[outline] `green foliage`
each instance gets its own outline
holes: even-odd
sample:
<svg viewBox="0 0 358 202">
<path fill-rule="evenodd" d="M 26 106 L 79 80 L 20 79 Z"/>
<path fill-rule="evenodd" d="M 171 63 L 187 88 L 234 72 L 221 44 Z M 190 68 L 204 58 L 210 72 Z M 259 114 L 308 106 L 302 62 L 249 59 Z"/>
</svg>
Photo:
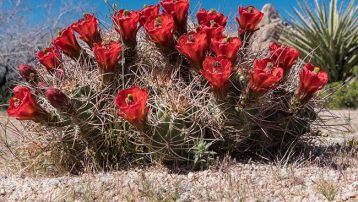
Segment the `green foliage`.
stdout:
<svg viewBox="0 0 358 202">
<path fill-rule="evenodd" d="M 0 91 L 0 110 L 4 110 L 5 108 L 6 103 L 7 105 L 9 98 L 10 100 L 11 94 L 10 92 L 9 94 L 9 92 L 4 89 L 6 88 L 1 88 Z"/>
<path fill-rule="evenodd" d="M 351 0 L 347 6 L 344 6 L 343 1 L 339 6 L 336 0 L 331 0 L 328 8 L 326 0 L 322 1 L 321 5 L 317 0 L 314 1 L 315 5 L 313 11 L 307 1 L 307 0 L 298 1 L 299 8 L 294 10 L 294 15 L 291 15 L 291 23 L 294 28 L 294 31 L 284 31 L 282 41 L 295 47 L 301 52 L 302 56 L 310 58 L 312 63 L 325 69 L 329 74 L 330 82 L 341 81 L 345 81 L 355 76 L 354 69 L 358 67 L 358 24 L 357 15 L 358 7 L 355 3 L 355 0 Z"/>
<path fill-rule="evenodd" d="M 358 106 L 358 80 L 355 80 L 343 86 L 341 82 L 335 82 L 326 87 L 330 90 L 328 91 L 334 92 L 329 103 L 329 107 L 333 109 L 348 108 L 357 108 Z"/>
</svg>

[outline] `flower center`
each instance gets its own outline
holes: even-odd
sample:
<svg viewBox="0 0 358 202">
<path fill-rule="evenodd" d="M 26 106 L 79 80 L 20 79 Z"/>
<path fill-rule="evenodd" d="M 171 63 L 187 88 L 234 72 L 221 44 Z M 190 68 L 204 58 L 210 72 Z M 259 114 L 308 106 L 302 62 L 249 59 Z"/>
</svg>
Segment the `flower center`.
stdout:
<svg viewBox="0 0 358 202">
<path fill-rule="evenodd" d="M 158 16 L 155 20 L 154 25 L 156 27 L 160 27 L 162 24 L 162 19 L 159 17 Z"/>
<path fill-rule="evenodd" d="M 14 103 L 14 105 L 16 108 L 21 104 L 21 100 L 17 98 L 13 97 L 15 98 L 12 98 Z"/>
<path fill-rule="evenodd" d="M 190 42 L 194 42 L 194 36 L 193 35 L 189 35 L 188 38 L 189 43 Z"/>
<path fill-rule="evenodd" d="M 212 63 L 213 67 L 221 67 L 221 63 L 219 61 L 215 61 Z"/>
<path fill-rule="evenodd" d="M 134 100 L 134 98 L 132 94 L 128 94 L 126 100 L 124 101 L 128 104 L 126 105 L 130 105 L 133 104 Z"/>
<path fill-rule="evenodd" d="M 213 14 L 217 12 L 216 9 L 210 9 L 208 13 L 211 14 Z"/>
<path fill-rule="evenodd" d="M 213 20 L 210 20 L 210 27 L 215 27 L 217 23 Z"/>
<path fill-rule="evenodd" d="M 214 61 L 212 64 L 214 68 L 213 69 L 213 73 L 216 74 L 220 73 L 220 68 L 218 67 L 221 67 L 221 63 L 218 61 Z"/>
<path fill-rule="evenodd" d="M 148 6 L 149 5 L 145 4 L 144 3 L 143 8 L 147 8 Z"/>
<path fill-rule="evenodd" d="M 228 36 L 224 39 L 223 39 L 222 43 L 229 43 L 231 39 L 231 38 L 232 37 Z"/>
<path fill-rule="evenodd" d="M 266 65 L 266 68 L 270 70 L 272 70 L 274 66 L 272 62 L 268 62 Z"/>
<path fill-rule="evenodd" d="M 128 10 L 124 10 L 123 15 L 124 13 L 124 16 L 128 17 L 130 13 Z"/>
<path fill-rule="evenodd" d="M 250 6 L 247 8 L 247 10 L 249 13 L 253 13 L 254 9 L 254 7 Z"/>
<path fill-rule="evenodd" d="M 320 71 L 320 67 L 314 67 L 314 71 L 313 69 L 314 74 L 318 74 Z"/>
</svg>

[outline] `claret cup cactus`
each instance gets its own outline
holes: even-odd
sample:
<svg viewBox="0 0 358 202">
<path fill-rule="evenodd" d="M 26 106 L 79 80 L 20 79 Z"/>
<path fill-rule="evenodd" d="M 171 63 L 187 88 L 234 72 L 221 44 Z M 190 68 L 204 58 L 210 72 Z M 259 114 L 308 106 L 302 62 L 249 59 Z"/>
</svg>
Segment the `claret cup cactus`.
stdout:
<svg viewBox="0 0 358 202">
<path fill-rule="evenodd" d="M 262 12 L 251 6 L 238 8 L 238 31 L 224 30 L 229 18 L 218 11 L 201 9 L 197 14 L 197 23 L 188 23 L 189 0 L 163 0 L 157 5 L 145 6 L 142 11 L 116 10 L 112 15 L 113 29 L 107 32 L 101 31 L 97 17 L 92 14 L 85 14 L 83 18 L 63 30 L 47 49 L 37 52 L 38 64 L 22 65 L 18 69 L 24 81 L 14 89 L 14 97 L 10 99 L 8 115 L 22 121 L 26 120 L 30 121 L 25 131 L 42 144 L 41 150 L 48 153 L 43 159 L 62 166 L 67 170 L 76 171 L 87 169 L 109 169 L 132 164 L 159 161 L 170 163 L 184 162 L 197 164 L 206 161 L 215 155 L 240 153 L 249 150 L 254 151 L 279 148 L 291 144 L 310 131 L 311 125 L 316 118 L 315 104 L 312 100 L 317 92 L 327 83 L 327 74 L 320 68 L 299 59 L 299 52 L 294 48 L 278 44 L 272 44 L 267 55 L 250 52 L 250 43 L 263 16 Z M 239 33 L 234 36 L 228 33 Z"/>
</svg>

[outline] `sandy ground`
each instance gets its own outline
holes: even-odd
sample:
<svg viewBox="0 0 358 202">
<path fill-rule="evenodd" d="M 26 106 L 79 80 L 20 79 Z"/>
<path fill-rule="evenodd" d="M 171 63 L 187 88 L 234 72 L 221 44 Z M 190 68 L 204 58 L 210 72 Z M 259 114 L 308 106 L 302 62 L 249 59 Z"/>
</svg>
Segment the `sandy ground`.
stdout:
<svg viewBox="0 0 358 202">
<path fill-rule="evenodd" d="M 10 175 L 0 171 L 0 201 L 358 201 L 358 158 L 357 154 L 358 132 L 358 111 L 340 110 L 333 113 L 340 115 L 340 119 L 334 120 L 334 123 L 350 122 L 353 131 L 349 133 L 341 132 L 336 132 L 324 130 L 319 137 L 315 137 L 314 146 L 309 147 L 306 152 L 309 156 L 291 155 L 266 163 L 253 161 L 245 162 L 234 162 L 230 160 L 220 161 L 207 170 L 182 174 L 177 173 L 161 166 L 154 166 L 150 168 L 108 173 L 86 174 L 79 176 L 65 176 L 53 178 L 34 178 L 18 175 Z M 291 160 L 289 164 L 287 159 Z M 0 119 L 3 123 L 4 119 Z"/>
</svg>

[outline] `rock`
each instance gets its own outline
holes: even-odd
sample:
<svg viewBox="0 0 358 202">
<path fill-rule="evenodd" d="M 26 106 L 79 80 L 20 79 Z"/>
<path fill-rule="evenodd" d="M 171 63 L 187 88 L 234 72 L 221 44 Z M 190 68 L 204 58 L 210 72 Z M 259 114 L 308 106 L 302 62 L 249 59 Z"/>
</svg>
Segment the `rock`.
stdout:
<svg viewBox="0 0 358 202">
<path fill-rule="evenodd" d="M 263 8 L 262 9 L 263 14 L 264 12 L 264 16 L 262 20 L 259 25 L 266 25 L 274 22 L 281 21 L 281 18 L 277 10 L 270 4 L 265 4 Z"/>
<path fill-rule="evenodd" d="M 281 18 L 277 10 L 270 4 L 266 4 L 262 9 L 264 16 L 262 20 L 259 25 L 259 30 L 254 33 L 252 40 L 251 38 L 252 43 L 250 48 L 252 52 L 256 53 L 260 55 L 262 54 L 264 55 L 268 52 L 268 48 L 271 43 L 273 42 L 277 42 L 280 38 L 281 32 L 282 27 L 287 27 L 287 23 L 284 22 Z"/>
<path fill-rule="evenodd" d="M 6 194 L 6 192 L 4 188 L 3 188 L 1 189 L 0 190 L 0 196 L 5 196 Z"/>
</svg>

